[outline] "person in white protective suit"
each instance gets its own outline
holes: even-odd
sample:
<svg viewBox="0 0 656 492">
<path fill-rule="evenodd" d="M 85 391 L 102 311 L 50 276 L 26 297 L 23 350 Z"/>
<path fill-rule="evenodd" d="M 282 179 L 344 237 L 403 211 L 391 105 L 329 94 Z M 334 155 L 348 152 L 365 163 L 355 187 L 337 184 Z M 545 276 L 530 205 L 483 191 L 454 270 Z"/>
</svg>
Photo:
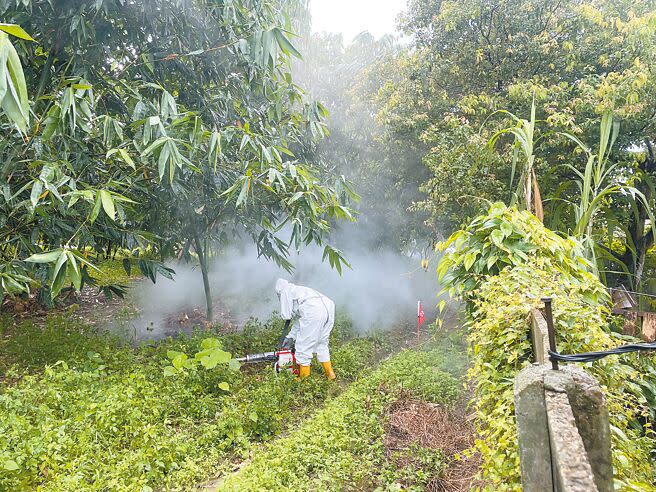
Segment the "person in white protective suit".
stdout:
<svg viewBox="0 0 656 492">
<path fill-rule="evenodd" d="M 286 329 L 293 318 L 297 317 L 298 319 L 283 342 L 282 347 L 287 348 L 295 347 L 295 355 L 299 368 L 299 378 L 310 376 L 310 366 L 313 354 L 317 353 L 317 359 L 321 363 L 328 378 L 335 379 L 335 374 L 330 363 L 329 339 L 334 323 L 335 306 L 333 301 L 324 295 L 311 288 L 293 284 L 283 279 L 278 279 L 275 286 L 275 290 L 280 300 L 280 315 L 286 322 Z"/>
</svg>

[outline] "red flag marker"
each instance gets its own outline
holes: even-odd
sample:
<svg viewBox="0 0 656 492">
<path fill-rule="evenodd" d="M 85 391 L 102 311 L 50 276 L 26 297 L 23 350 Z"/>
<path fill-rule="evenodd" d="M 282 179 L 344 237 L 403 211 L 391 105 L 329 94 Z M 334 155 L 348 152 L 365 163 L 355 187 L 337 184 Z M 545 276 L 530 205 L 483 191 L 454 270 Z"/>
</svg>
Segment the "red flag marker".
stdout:
<svg viewBox="0 0 656 492">
<path fill-rule="evenodd" d="M 420 329 L 423 324 L 425 320 L 425 314 L 422 307 L 421 301 L 418 301 L 418 316 L 417 333 L 418 337 L 420 333 Z"/>
</svg>

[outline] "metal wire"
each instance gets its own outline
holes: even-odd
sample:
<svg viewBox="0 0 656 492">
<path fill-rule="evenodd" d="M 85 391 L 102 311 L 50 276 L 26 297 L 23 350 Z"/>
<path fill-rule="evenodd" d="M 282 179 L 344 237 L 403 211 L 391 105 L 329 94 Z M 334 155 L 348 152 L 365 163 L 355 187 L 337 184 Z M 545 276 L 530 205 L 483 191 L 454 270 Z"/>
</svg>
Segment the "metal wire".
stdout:
<svg viewBox="0 0 656 492">
<path fill-rule="evenodd" d="M 630 294 L 633 294 L 652 298 L 656 298 L 656 295 L 646 293 L 642 293 L 628 290 L 623 288 L 608 288 L 608 290 L 620 292 L 626 292 Z"/>
<path fill-rule="evenodd" d="M 549 350 L 550 359 L 559 361 L 570 362 L 590 362 L 599 360 L 610 355 L 616 355 L 634 352 L 656 350 L 656 342 L 652 343 L 627 344 L 616 348 L 603 351 L 591 352 L 576 354 L 562 354 Z"/>
</svg>

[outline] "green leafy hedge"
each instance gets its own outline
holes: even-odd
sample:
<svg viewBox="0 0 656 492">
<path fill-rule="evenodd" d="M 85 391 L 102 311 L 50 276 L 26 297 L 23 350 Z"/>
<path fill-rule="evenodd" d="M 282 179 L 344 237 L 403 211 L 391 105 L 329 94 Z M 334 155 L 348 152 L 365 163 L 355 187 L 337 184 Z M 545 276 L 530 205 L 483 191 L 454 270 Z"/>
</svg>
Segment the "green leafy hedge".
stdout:
<svg viewBox="0 0 656 492">
<path fill-rule="evenodd" d="M 469 376 L 475 388 L 477 416 L 481 437 L 476 444 L 484 459 L 481 476 L 487 483 L 487 490 L 520 490 L 520 477 L 514 411 L 513 382 L 517 373 L 532 361 L 531 345 L 528 339 L 530 311 L 539 306 L 541 296 L 554 297 L 554 314 L 559 350 L 566 353 L 605 349 L 623 343 L 608 328 L 607 292 L 597 278 L 589 272 L 587 262 L 579 257 L 580 248 L 573 240 L 562 238 L 547 229 L 532 215 L 496 203 L 485 216 L 478 217 L 465 229 L 455 234 L 443 247 L 448 249 L 439 268 L 452 292 L 460 292 L 469 303 L 468 339 L 472 363 Z M 607 397 L 610 415 L 616 484 L 616 490 L 653 491 L 656 475 L 653 460 L 656 445 L 652 407 L 656 406 L 654 378 L 656 357 L 625 356 L 609 358 L 584 367 L 600 381 Z"/>
<path fill-rule="evenodd" d="M 387 405 L 399 398 L 402 389 L 431 402 L 450 404 L 457 400 L 461 390 L 458 378 L 442 369 L 457 363 L 458 356 L 435 350 L 428 352 L 405 351 L 385 362 L 371 375 L 352 384 L 347 390 L 309 418 L 298 430 L 272 444 L 268 450 L 256 456 L 248 466 L 226 479 L 216 489 L 220 491 L 262 491 L 371 490 L 377 486 L 389 491 L 398 478 L 411 474 L 418 490 L 422 490 L 422 478 L 428 478 L 416 470 L 407 471 L 386 463 L 384 453 L 384 412 Z M 438 454 L 434 452 L 425 458 L 426 466 L 439 469 L 445 465 Z"/>
</svg>

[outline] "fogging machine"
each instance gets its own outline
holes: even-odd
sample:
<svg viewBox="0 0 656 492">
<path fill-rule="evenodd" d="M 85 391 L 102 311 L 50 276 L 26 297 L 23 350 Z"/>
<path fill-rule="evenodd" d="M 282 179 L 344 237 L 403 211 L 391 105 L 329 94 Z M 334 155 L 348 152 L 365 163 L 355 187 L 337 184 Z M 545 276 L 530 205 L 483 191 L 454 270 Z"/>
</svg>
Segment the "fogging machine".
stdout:
<svg viewBox="0 0 656 492">
<path fill-rule="evenodd" d="M 274 372 L 279 373 L 283 371 L 288 371 L 298 376 L 298 367 L 296 363 L 295 350 L 291 348 L 285 347 L 283 345 L 290 322 L 286 321 L 279 344 L 280 349 L 276 351 L 252 354 L 236 359 L 239 363 L 246 364 L 273 363 Z"/>
</svg>

